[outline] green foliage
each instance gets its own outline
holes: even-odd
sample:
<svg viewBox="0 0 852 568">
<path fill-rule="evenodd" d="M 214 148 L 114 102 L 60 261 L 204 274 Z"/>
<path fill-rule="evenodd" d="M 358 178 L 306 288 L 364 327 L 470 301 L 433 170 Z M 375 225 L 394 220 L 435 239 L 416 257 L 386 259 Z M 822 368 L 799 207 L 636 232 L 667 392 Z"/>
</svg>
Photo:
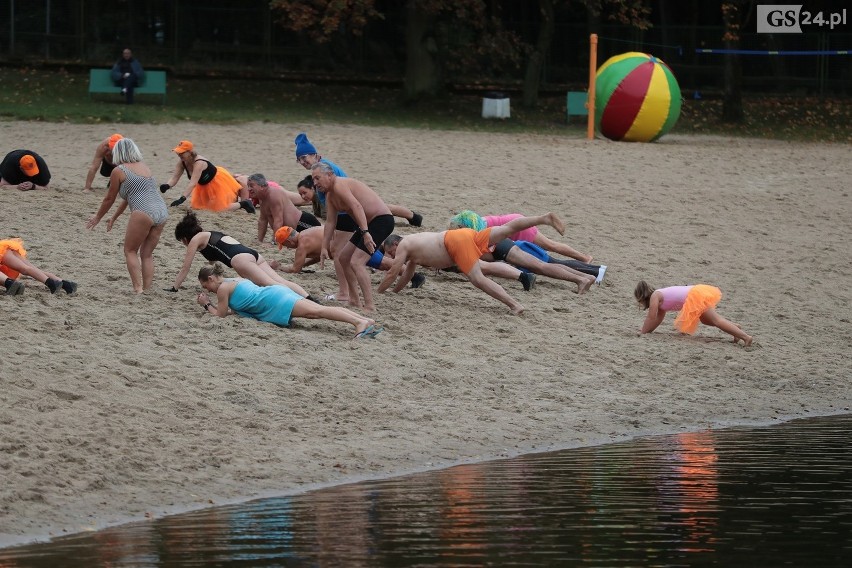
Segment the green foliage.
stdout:
<svg viewBox="0 0 852 568">
<path fill-rule="evenodd" d="M 570 125 L 565 122 L 565 93 L 543 98 L 539 108 L 522 109 L 517 98 L 512 98 L 511 118 L 506 120 L 481 119 L 482 95 L 451 95 L 413 105 L 403 103 L 400 89 L 265 81 L 193 79 L 169 78 L 167 105 L 161 106 L 155 98 L 138 97 L 136 105 L 125 105 L 121 96 L 96 95 L 91 101 L 88 95 L 88 75 L 26 68 L 22 69 L 0 68 L 0 120 L 24 120 L 79 123 L 240 123 L 257 121 L 278 123 L 327 122 L 428 129 L 542 133 L 580 138 L 585 137 L 585 124 L 575 119 Z M 852 100 L 838 99 L 765 97 L 744 99 L 746 119 L 742 125 L 721 125 L 721 100 L 684 100 L 681 117 L 671 134 L 695 133 L 852 143 Z"/>
</svg>

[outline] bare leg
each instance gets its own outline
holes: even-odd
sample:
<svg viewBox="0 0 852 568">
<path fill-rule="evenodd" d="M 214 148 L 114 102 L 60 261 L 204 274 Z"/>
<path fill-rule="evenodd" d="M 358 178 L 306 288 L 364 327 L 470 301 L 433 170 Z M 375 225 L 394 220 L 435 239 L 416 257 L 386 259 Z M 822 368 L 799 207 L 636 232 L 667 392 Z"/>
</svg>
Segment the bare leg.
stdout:
<svg viewBox="0 0 852 568">
<path fill-rule="evenodd" d="M 365 251 L 355 248 L 350 261 L 350 265 L 355 276 L 364 299 L 364 309 L 369 313 L 374 312 L 376 308 L 373 300 L 372 289 L 372 285 L 369 272 L 367 269 L 366 263 L 370 257 Z"/>
<path fill-rule="evenodd" d="M 700 316 L 700 321 L 706 325 L 714 326 L 733 336 L 735 344 L 739 340 L 743 341 L 745 346 L 751 346 L 754 337 L 748 335 L 736 324 L 718 314 L 713 308 L 709 308 Z"/>
<path fill-rule="evenodd" d="M 16 271 L 33 278 L 40 282 L 44 283 L 49 279 L 60 280 L 56 275 L 40 270 L 13 250 L 7 250 L 0 260 L 1 263 Z"/>
<path fill-rule="evenodd" d="M 522 267 L 538 274 L 572 282 L 578 285 L 577 293 L 582 294 L 586 292 L 594 282 L 596 278 L 560 264 L 545 263 L 515 246 L 511 248 L 505 259 L 512 264 Z"/>
<path fill-rule="evenodd" d="M 361 295 L 359 291 L 359 283 L 358 276 L 352 263 L 352 257 L 357 250 L 352 242 L 347 242 L 343 247 L 339 255 L 338 254 L 342 266 L 348 292 L 349 306 L 362 307 L 361 300 Z"/>
<path fill-rule="evenodd" d="M 333 249 L 332 254 L 335 271 L 338 282 L 338 291 L 335 297 L 336 300 L 342 302 L 348 302 L 350 298 L 350 292 L 344 266 L 340 260 L 340 253 L 348 241 L 351 236 L 351 233 L 335 230 L 332 245 Z"/>
<path fill-rule="evenodd" d="M 286 286 L 301 296 L 306 297 L 307 293 L 301 286 L 285 279 L 275 272 L 260 255 L 256 262 L 252 254 L 246 253 L 240 253 L 233 257 L 231 262 L 234 269 L 240 276 L 250 280 L 259 286 L 266 286 L 278 284 Z"/>
<path fill-rule="evenodd" d="M 497 277 L 513 280 L 517 280 L 523 271 L 511 265 L 504 262 L 492 262 L 484 261 L 479 265 L 483 275 L 490 277 Z"/>
<path fill-rule="evenodd" d="M 544 215 L 517 218 L 501 226 L 492 227 L 489 239 L 490 244 L 495 244 L 506 238 L 509 238 L 513 234 L 533 226 L 544 225 L 548 225 L 554 228 L 560 235 L 564 235 L 565 225 L 554 213 L 548 213 Z"/>
<path fill-rule="evenodd" d="M 482 261 L 478 261 L 467 276 L 472 284 L 492 297 L 502 302 L 509 307 L 512 313 L 516 315 L 522 314 L 525 307 L 515 300 L 498 284 L 483 274 L 480 265 Z"/>
<path fill-rule="evenodd" d="M 403 218 L 409 221 L 413 218 L 415 212 L 403 206 L 394 204 L 387 204 L 390 211 L 393 216 Z"/>
<path fill-rule="evenodd" d="M 292 313 L 292 317 L 300 317 L 312 319 L 324 319 L 349 323 L 355 327 L 356 334 L 365 330 L 371 325 L 375 325 L 375 320 L 361 316 L 350 310 L 342 307 L 330 306 L 322 306 L 311 301 L 307 300 L 300 300 L 295 303 Z"/>
<path fill-rule="evenodd" d="M 144 280 L 143 267 L 139 257 L 139 252 L 148 236 L 152 228 L 153 223 L 150 217 L 146 214 L 140 211 L 136 211 L 131 213 L 127 226 L 124 243 L 124 253 L 129 274 L 134 292 L 141 293 L 144 291 Z"/>
<path fill-rule="evenodd" d="M 591 262 L 593 257 L 582 253 L 574 249 L 570 246 L 564 243 L 557 242 L 552 240 L 540 233 L 538 233 L 533 242 L 535 244 L 548 251 L 557 253 L 587 263 Z"/>
<path fill-rule="evenodd" d="M 143 285 L 143 289 L 147 290 L 151 288 L 153 284 L 154 272 L 154 262 L 153 253 L 159 242 L 165 223 L 152 228 L 149 233 L 139 252 L 141 264 Z"/>
</svg>

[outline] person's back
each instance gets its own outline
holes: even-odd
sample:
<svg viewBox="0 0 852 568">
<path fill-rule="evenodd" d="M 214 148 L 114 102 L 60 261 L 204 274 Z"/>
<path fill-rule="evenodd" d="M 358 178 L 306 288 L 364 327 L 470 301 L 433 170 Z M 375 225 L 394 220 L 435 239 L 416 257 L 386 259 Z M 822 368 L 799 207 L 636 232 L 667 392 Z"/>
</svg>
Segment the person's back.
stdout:
<svg viewBox="0 0 852 568">
<path fill-rule="evenodd" d="M 408 260 L 420 265 L 437 269 L 446 268 L 454 264 L 444 244 L 445 232 L 420 232 L 405 236 L 400 242 L 396 250 L 395 259 L 402 255 Z"/>
</svg>

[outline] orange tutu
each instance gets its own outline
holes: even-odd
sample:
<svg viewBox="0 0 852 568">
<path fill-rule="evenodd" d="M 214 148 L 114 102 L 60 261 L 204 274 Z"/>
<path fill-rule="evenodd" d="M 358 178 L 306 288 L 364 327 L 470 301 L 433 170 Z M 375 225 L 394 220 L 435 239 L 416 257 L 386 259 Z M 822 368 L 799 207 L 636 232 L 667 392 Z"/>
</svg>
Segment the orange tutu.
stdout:
<svg viewBox="0 0 852 568">
<path fill-rule="evenodd" d="M 237 196 L 241 188 L 240 184 L 224 167 L 216 166 L 217 172 L 213 179 L 207 184 L 197 184 L 192 193 L 191 200 L 192 207 L 196 209 L 206 209 L 214 211 L 221 211 L 226 209 L 237 201 Z"/>
<path fill-rule="evenodd" d="M 25 258 L 27 253 L 23 246 L 22 240 L 18 238 L 0 240 L 0 271 L 13 279 L 17 279 L 20 273 L 2 263 L 3 258 L 7 251 L 11 250 L 15 252 L 20 256 Z"/>
<path fill-rule="evenodd" d="M 688 293 L 683 307 L 674 322 L 675 327 L 683 333 L 692 334 L 696 331 L 701 316 L 708 308 L 715 308 L 722 296 L 720 289 L 714 286 L 699 284 L 692 287 Z"/>
</svg>

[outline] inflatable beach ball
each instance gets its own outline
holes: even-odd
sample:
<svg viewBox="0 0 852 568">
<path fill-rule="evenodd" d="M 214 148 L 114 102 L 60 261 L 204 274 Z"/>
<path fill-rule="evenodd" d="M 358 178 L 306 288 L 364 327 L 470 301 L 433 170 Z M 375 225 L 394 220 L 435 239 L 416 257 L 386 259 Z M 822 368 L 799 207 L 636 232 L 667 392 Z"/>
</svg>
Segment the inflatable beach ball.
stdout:
<svg viewBox="0 0 852 568">
<path fill-rule="evenodd" d="M 680 88 L 673 74 L 666 64 L 653 56 L 638 52 L 629 52 L 609 58 L 597 71 L 595 95 L 595 118 L 597 130 L 604 136 L 614 141 L 653 141 L 661 137 L 673 127 L 679 117 L 682 102 Z"/>
</svg>

